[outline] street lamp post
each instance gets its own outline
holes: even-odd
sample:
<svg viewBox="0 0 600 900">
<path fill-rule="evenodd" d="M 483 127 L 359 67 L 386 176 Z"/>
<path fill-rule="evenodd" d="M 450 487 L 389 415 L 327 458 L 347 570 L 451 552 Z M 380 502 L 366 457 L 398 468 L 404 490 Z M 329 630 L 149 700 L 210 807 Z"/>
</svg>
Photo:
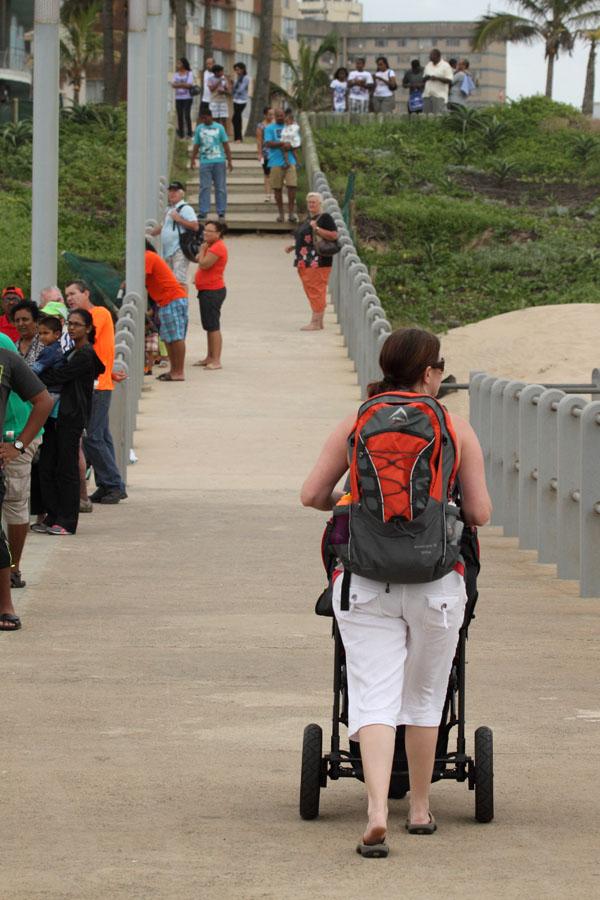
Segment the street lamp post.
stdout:
<svg viewBox="0 0 600 900">
<path fill-rule="evenodd" d="M 55 284 L 57 279 L 58 213 L 58 128 L 59 106 L 59 40 L 60 0 L 35 0 L 34 17 L 33 138 L 32 204 L 31 277 L 31 296 L 36 300 L 41 289 Z"/>
</svg>

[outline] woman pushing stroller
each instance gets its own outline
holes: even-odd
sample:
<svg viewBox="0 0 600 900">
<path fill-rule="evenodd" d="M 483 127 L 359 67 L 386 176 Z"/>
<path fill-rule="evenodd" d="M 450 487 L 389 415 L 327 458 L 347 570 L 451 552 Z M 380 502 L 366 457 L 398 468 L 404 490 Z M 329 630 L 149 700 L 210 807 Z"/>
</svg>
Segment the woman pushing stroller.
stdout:
<svg viewBox="0 0 600 900">
<path fill-rule="evenodd" d="M 434 766 L 438 731 L 449 675 L 464 614 L 466 591 L 458 553 L 460 530 L 448 495 L 457 475 L 460 480 L 461 518 L 468 525 L 482 525 L 490 518 L 491 504 L 486 486 L 482 453 L 475 433 L 465 418 L 446 412 L 436 400 L 444 369 L 438 337 L 419 328 L 400 328 L 388 337 L 379 356 L 383 379 L 367 386 L 368 399 L 386 395 L 392 405 L 369 400 L 362 406 L 359 419 L 353 412 L 334 429 L 302 488 L 302 504 L 323 510 L 343 511 L 343 504 L 355 503 L 350 514 L 350 545 L 354 542 L 354 558 L 359 560 L 360 529 L 379 502 L 383 521 L 364 540 L 378 541 L 389 526 L 400 536 L 409 535 L 407 563 L 396 563 L 395 577 L 382 577 L 382 563 L 372 564 L 379 577 L 365 577 L 367 563 L 353 564 L 350 549 L 339 554 L 353 574 L 339 566 L 333 587 L 333 608 L 345 650 L 348 685 L 348 731 L 350 739 L 359 742 L 368 800 L 368 823 L 356 851 L 367 857 L 387 857 L 387 801 L 395 749 L 396 727 L 404 724 L 410 788 L 410 805 L 406 828 L 410 834 L 433 834 L 437 827 L 429 807 L 429 792 Z M 418 576 L 431 544 L 418 535 L 419 516 L 443 515 L 443 561 Z M 361 443 L 359 432 L 372 412 L 386 407 L 385 422 L 395 420 L 394 451 L 387 454 L 380 428 L 372 429 L 373 444 Z M 420 450 L 414 427 L 402 431 L 402 422 L 421 422 L 430 415 L 437 451 L 425 441 Z M 413 492 L 415 472 L 421 483 L 431 476 L 431 495 L 420 501 Z M 345 496 L 336 486 L 350 466 L 352 493 Z M 390 510 L 398 512 L 403 489 L 408 497 L 406 508 L 388 524 Z M 448 483 L 441 487 L 442 454 L 451 461 L 444 462 L 443 477 Z M 366 493 L 356 503 L 360 482 Z M 399 481 L 406 476 L 409 480 L 408 488 Z M 400 401 L 396 412 L 392 403 Z M 455 556 L 449 550 L 454 542 Z"/>
</svg>

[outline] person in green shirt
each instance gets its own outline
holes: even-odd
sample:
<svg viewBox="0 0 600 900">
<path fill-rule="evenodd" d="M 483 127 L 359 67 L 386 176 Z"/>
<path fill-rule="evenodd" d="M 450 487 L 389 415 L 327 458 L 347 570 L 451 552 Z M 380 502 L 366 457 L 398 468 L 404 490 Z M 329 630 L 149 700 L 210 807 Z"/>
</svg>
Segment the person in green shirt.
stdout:
<svg viewBox="0 0 600 900">
<path fill-rule="evenodd" d="M 0 421 L 2 425 L 3 440 L 0 444 L 0 497 L 6 493 L 7 501 L 4 517 L 7 524 L 9 539 L 8 543 L 2 534 L 0 538 L 0 631 L 14 631 L 21 627 L 20 619 L 15 614 L 10 593 L 11 577 L 17 573 L 21 582 L 19 567 L 21 555 L 29 523 L 28 505 L 31 459 L 41 439 L 40 434 L 44 423 L 52 408 L 52 400 L 40 381 L 21 360 L 13 342 L 4 335 L 0 334 Z M 24 481 L 27 485 L 25 501 L 23 503 Z M 25 508 L 25 522 L 19 521 Z"/>
</svg>

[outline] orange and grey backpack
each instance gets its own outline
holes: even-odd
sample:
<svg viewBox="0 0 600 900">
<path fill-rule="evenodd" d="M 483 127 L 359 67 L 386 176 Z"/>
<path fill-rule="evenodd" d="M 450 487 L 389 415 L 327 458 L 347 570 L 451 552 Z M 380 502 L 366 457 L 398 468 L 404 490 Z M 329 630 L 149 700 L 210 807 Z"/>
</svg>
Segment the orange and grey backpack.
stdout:
<svg viewBox="0 0 600 900">
<path fill-rule="evenodd" d="M 452 500 L 458 466 L 456 437 L 448 414 L 442 405 L 430 395 L 405 392 L 391 392 L 373 396 L 360 407 L 354 427 L 348 438 L 348 454 L 350 462 L 350 490 L 333 509 L 333 522 L 328 537 L 329 550 L 343 563 L 345 572 L 389 583 L 422 583 L 436 581 L 454 569 L 458 561 L 463 523 L 459 519 L 460 509 Z"/>
</svg>

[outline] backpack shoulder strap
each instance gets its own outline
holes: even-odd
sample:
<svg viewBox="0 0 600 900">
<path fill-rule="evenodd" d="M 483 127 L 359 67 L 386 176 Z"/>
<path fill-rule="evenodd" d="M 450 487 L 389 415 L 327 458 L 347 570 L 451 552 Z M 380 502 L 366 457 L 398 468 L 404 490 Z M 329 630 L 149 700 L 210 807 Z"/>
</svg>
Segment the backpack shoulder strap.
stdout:
<svg viewBox="0 0 600 900">
<path fill-rule="evenodd" d="M 349 591 L 350 587 L 351 573 L 349 569 L 344 569 L 341 591 L 340 606 L 340 611 L 349 611 Z"/>
</svg>

